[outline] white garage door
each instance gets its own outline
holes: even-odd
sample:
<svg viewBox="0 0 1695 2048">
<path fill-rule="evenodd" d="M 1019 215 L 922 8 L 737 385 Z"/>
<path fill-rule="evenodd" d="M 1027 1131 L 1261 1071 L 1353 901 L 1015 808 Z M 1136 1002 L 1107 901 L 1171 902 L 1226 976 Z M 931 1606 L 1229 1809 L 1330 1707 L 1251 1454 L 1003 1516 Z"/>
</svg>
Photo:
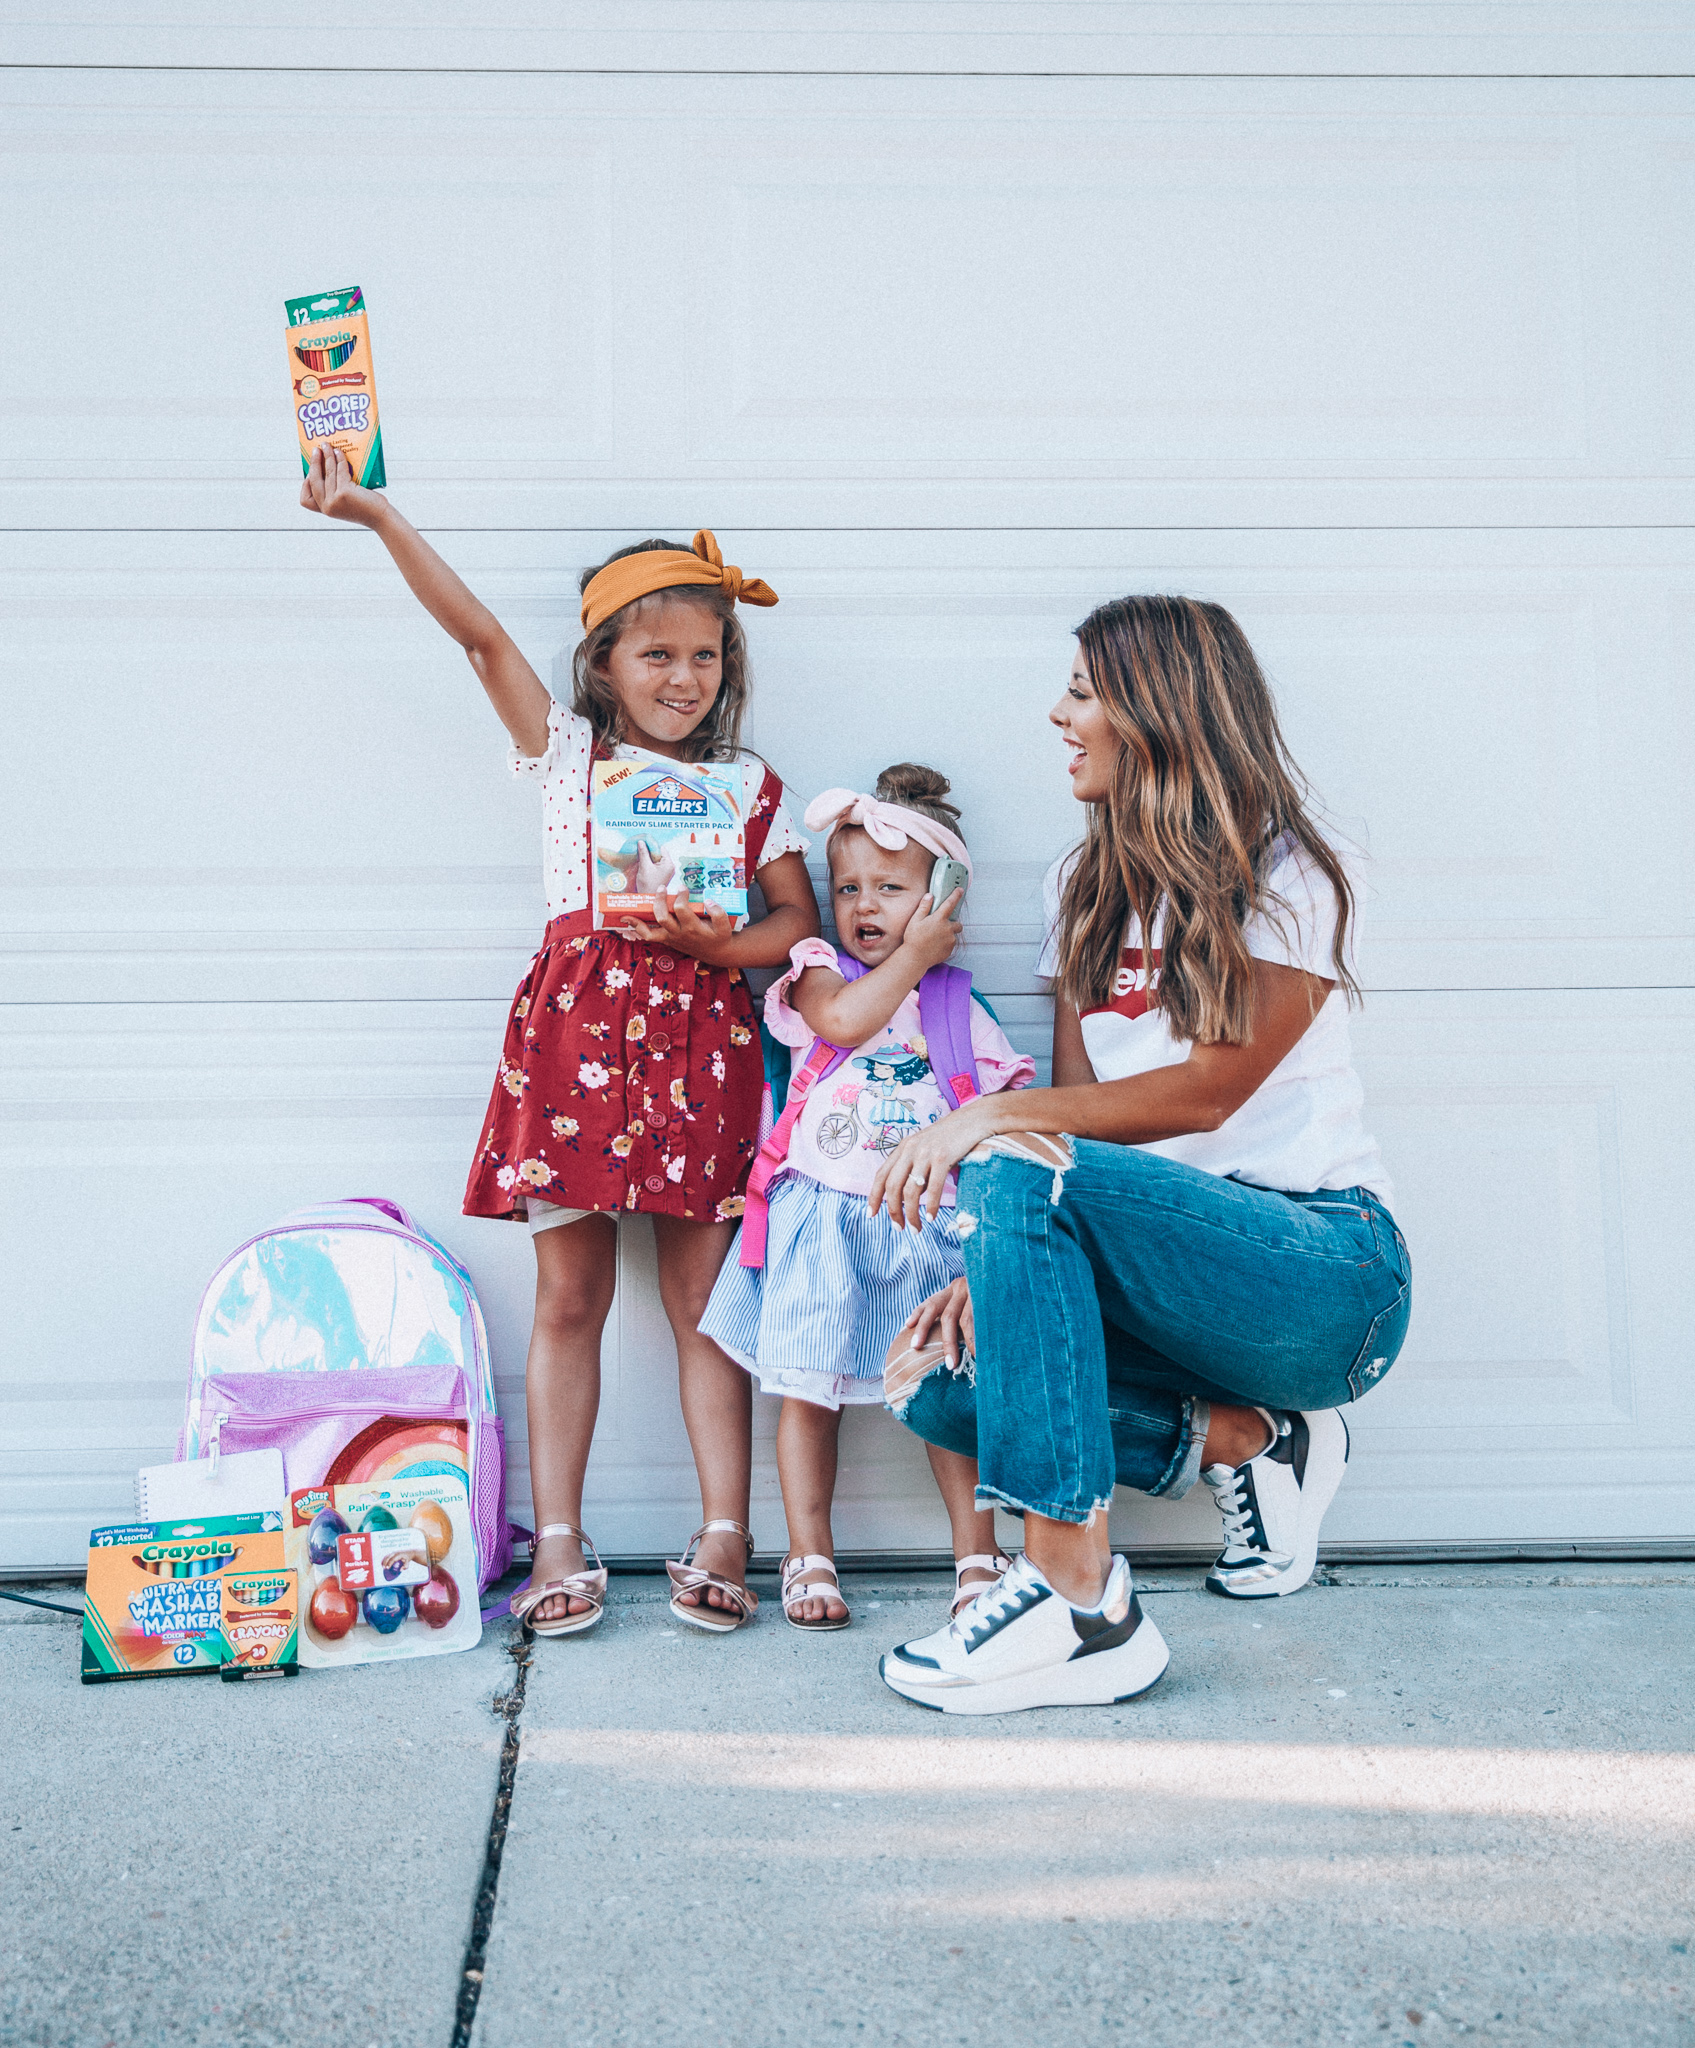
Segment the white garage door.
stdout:
<svg viewBox="0 0 1695 2048">
<path fill-rule="evenodd" d="M 197 1292 L 225 1249 L 294 1205 L 350 1191 L 404 1198 L 471 1266 L 488 1312 L 525 1511 L 522 1375 L 532 1264 L 523 1232 L 457 1215 L 506 1004 L 542 921 L 536 807 L 504 774 L 503 739 L 463 662 L 413 607 L 374 541 L 299 514 L 279 329 L 284 295 L 359 282 L 371 307 L 392 489 L 560 686 L 580 566 L 630 536 L 709 525 L 784 601 L 749 623 L 758 676 L 754 738 L 802 796 L 910 755 L 954 775 L 982 867 L 969 962 L 1024 1045 L 1046 1051 L 1047 1011 L 1032 978 L 1039 874 L 1076 822 L 1042 719 L 1087 608 L 1129 588 L 1181 589 L 1228 603 L 1269 661 L 1298 758 L 1376 858 L 1359 1050 L 1417 1268 L 1416 1320 L 1398 1371 L 1357 1413 L 1355 1470 L 1326 1530 L 1338 1545 L 1670 1544 L 1690 1533 L 1692 855 L 1695 85 L 1695 39 L 1652 5 L 716 5 L 514 10 L 492 29 L 460 0 L 418 28 L 402 9 L 322 10 L 321 33 L 224 27 L 218 10 L 81 7 L 79 26 L 5 31 L 5 562 L 3 1555 L 8 1569 L 75 1562 L 90 1523 L 126 1510 L 136 1463 L 170 1455 Z M 587 1519 L 609 1552 L 654 1554 L 688 1535 L 696 1503 L 645 1226 L 626 1231 Z M 939 1548 L 945 1528 L 912 1443 L 880 1414 L 850 1418 L 838 1534 L 846 1549 Z M 1162 1548 L 1206 1540 L 1204 1510 L 1126 1500 L 1116 1533 Z M 763 1547 L 782 1541 L 766 1409 L 754 1521 Z M 302 50 L 369 69 L 303 72 Z"/>
</svg>

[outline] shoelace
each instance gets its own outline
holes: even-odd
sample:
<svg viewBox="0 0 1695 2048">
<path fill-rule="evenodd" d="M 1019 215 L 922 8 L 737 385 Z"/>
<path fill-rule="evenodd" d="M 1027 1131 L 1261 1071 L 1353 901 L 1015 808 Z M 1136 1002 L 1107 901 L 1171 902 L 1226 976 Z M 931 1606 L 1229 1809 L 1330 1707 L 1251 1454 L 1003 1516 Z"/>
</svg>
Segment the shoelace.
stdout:
<svg viewBox="0 0 1695 2048">
<path fill-rule="evenodd" d="M 974 1626 L 976 1621 L 991 1620 L 1002 1608 L 1015 1604 L 1023 1587 L 1008 1588 L 1009 1571 L 997 1582 L 985 1588 L 950 1621 L 950 1629 L 953 1634 L 963 1640 L 969 1626 Z"/>
<path fill-rule="evenodd" d="M 1247 1508 L 1247 1491 L 1240 1467 L 1228 1471 L 1227 1482 L 1206 1481 L 1222 1516 L 1227 1549 L 1257 1550 L 1259 1546 L 1254 1542 L 1250 1515 Z"/>
</svg>

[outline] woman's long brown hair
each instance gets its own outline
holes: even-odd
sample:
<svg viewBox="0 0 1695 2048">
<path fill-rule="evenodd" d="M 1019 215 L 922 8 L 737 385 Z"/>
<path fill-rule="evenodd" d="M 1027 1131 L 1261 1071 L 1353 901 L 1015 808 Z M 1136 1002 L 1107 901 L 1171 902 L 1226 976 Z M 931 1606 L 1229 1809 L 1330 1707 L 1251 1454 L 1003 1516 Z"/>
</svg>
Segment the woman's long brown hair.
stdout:
<svg viewBox="0 0 1695 2048">
<path fill-rule="evenodd" d="M 1093 688 L 1123 745 L 1108 796 L 1089 805 L 1085 837 L 1064 884 L 1060 905 L 1058 996 L 1082 1010 L 1110 1000 L 1131 916 L 1148 935 L 1158 922 L 1161 959 L 1149 1002 L 1163 1012 L 1175 1038 L 1243 1044 L 1252 1037 L 1254 981 L 1243 925 L 1257 912 L 1289 924 L 1294 913 L 1266 882 L 1278 842 L 1287 835 L 1334 889 L 1338 913 L 1331 961 L 1335 980 L 1352 1002 L 1360 993 L 1346 960 L 1346 936 L 1356 905 L 1342 864 L 1308 815 L 1309 791 L 1284 742 L 1271 691 L 1243 632 L 1222 606 L 1181 597 L 1137 595 L 1100 605 L 1076 630 Z"/>
<path fill-rule="evenodd" d="M 607 659 L 622 633 L 667 599 L 685 601 L 709 611 L 723 623 L 721 688 L 709 714 L 681 745 L 681 758 L 692 761 L 731 761 L 742 753 L 741 728 L 752 681 L 745 637 L 732 601 L 717 589 L 699 585 L 681 585 L 655 591 L 617 610 L 588 633 L 573 653 L 573 710 L 591 723 L 597 742 L 609 747 L 623 739 L 621 715 L 606 669 Z M 606 563 L 647 551 L 690 552 L 675 542 L 651 538 L 620 550 L 581 574 L 578 586 L 582 591 Z"/>
</svg>

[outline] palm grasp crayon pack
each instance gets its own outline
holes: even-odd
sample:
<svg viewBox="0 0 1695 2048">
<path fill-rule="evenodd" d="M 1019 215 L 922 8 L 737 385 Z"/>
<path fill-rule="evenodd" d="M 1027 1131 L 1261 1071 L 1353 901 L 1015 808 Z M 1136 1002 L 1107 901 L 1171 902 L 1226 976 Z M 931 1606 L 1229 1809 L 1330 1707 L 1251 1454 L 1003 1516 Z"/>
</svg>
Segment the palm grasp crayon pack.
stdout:
<svg viewBox="0 0 1695 2048">
<path fill-rule="evenodd" d="M 276 1575 L 284 1570 L 283 1518 L 273 1511 L 184 1522 L 116 1525 L 91 1531 L 83 1622 L 82 1679 L 85 1683 L 219 1671 L 224 1660 L 224 1580 L 234 1573 Z"/>
<path fill-rule="evenodd" d="M 309 467 L 314 444 L 329 442 L 345 456 L 358 483 L 368 488 L 384 488 L 386 475 L 367 320 L 361 288 L 352 287 L 286 301 L 289 370 L 304 473 Z"/>
<path fill-rule="evenodd" d="M 632 918 L 650 920 L 660 894 L 718 904 L 733 917 L 747 913 L 746 844 L 743 779 L 739 764 L 687 764 L 652 755 L 594 761 L 591 773 L 595 923 L 604 927 Z"/>
<path fill-rule="evenodd" d="M 299 1662 L 310 1668 L 326 1668 L 441 1654 L 473 1646 L 480 1638 L 479 1577 L 466 1474 L 443 1462 L 424 1475 L 378 1482 L 326 1484 L 291 1493 L 285 1542 L 286 1562 L 297 1575 L 300 1591 Z"/>
</svg>

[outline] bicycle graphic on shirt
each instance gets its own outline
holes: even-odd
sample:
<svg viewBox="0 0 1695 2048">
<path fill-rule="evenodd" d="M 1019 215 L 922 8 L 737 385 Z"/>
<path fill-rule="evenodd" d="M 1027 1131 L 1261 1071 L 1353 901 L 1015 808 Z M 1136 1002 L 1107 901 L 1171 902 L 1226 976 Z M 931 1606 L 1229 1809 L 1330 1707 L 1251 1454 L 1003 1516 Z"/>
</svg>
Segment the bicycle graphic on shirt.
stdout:
<svg viewBox="0 0 1695 2048">
<path fill-rule="evenodd" d="M 831 1111 L 821 1120 L 816 1137 L 818 1148 L 827 1158 L 842 1159 L 860 1143 L 862 1129 L 865 1147 L 887 1157 L 909 1133 L 922 1129 L 912 1097 L 899 1095 L 896 1090 L 913 1085 L 930 1072 L 928 1059 L 916 1054 L 899 1059 L 857 1055 L 849 1064 L 865 1071 L 867 1077 L 850 1103 Z"/>
</svg>

